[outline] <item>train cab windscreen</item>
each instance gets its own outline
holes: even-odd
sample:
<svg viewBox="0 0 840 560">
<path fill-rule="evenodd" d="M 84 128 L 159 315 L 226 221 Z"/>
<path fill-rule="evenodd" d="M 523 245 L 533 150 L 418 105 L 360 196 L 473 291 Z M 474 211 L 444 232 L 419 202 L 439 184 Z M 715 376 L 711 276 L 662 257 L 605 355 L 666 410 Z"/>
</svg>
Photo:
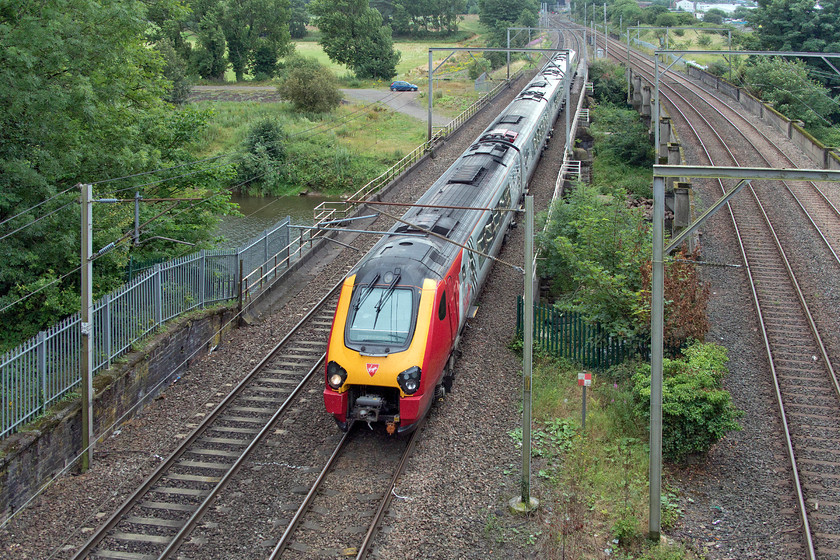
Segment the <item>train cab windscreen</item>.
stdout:
<svg viewBox="0 0 840 560">
<path fill-rule="evenodd" d="M 378 287 L 368 286 L 358 290 L 351 302 L 351 316 L 347 324 L 344 341 L 349 345 L 388 345 L 394 349 L 407 347 L 413 330 L 414 291 L 409 288 L 397 288 L 392 285 L 387 287 Z"/>
</svg>

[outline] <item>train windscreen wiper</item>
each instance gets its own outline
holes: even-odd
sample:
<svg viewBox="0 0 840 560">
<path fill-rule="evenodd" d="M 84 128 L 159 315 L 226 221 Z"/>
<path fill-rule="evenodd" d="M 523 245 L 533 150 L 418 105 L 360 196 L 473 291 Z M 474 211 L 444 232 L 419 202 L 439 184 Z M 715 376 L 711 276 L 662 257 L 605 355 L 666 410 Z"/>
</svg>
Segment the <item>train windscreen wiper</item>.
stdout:
<svg viewBox="0 0 840 560">
<path fill-rule="evenodd" d="M 375 327 L 380 312 L 382 308 L 387 301 L 395 290 L 397 285 L 401 279 L 401 275 L 397 274 L 394 278 L 388 287 L 382 294 L 379 301 L 375 307 L 375 312 L 374 327 Z"/>
<path fill-rule="evenodd" d="M 378 272 L 375 277 L 369 282 L 365 288 L 365 290 L 359 297 L 354 307 L 354 311 L 358 311 L 363 303 L 372 292 L 376 283 L 380 279 L 380 275 Z"/>
</svg>

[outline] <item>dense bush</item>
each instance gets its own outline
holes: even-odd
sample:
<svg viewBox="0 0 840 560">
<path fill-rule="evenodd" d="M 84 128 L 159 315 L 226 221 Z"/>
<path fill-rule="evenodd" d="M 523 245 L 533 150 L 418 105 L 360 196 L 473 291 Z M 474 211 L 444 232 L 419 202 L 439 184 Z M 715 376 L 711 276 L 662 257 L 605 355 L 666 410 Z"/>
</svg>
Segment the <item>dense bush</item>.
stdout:
<svg viewBox="0 0 840 560">
<path fill-rule="evenodd" d="M 673 462 L 683 462 L 690 454 L 706 452 L 730 431 L 741 429 L 736 420 L 744 414 L 733 405 L 729 392 L 722 388 L 722 380 L 727 372 L 726 363 L 728 359 L 726 349 L 715 344 L 694 343 L 684 350 L 685 358 L 680 360 L 663 359 L 663 400 L 662 409 L 663 459 Z M 632 379 L 639 414 L 650 419 L 651 369 L 649 364 L 640 364 Z"/>
<path fill-rule="evenodd" d="M 688 340 L 703 340 L 709 328 L 709 324 L 706 312 L 710 292 L 708 285 L 700 279 L 696 263 L 698 254 L 688 255 L 681 251 L 676 258 L 665 263 L 664 292 L 665 303 L 663 328 L 665 345 L 670 348 L 678 348 L 685 345 Z M 642 290 L 640 294 L 639 318 L 642 325 L 650 325 L 650 291 L 652 278 L 650 262 L 642 269 Z"/>
<path fill-rule="evenodd" d="M 272 185 L 276 185 L 284 175 L 284 164 L 286 159 L 285 134 L 280 124 L 272 119 L 263 119 L 255 124 L 249 132 L 243 144 L 243 149 L 237 165 L 239 190 L 246 193 L 257 194 L 273 191 Z"/>
<path fill-rule="evenodd" d="M 640 210 L 626 207 L 624 191 L 615 189 L 605 196 L 596 188 L 579 183 L 565 200 L 555 203 L 551 222 L 544 233 L 537 237 L 542 257 L 539 272 L 542 277 L 550 279 L 557 306 L 564 311 L 576 311 L 582 313 L 588 321 L 599 322 L 610 334 L 633 337 L 641 327 L 633 317 L 641 282 L 640 272 L 649 255 L 650 233 Z"/>
<path fill-rule="evenodd" d="M 278 87 L 278 91 L 283 98 L 291 101 L 296 111 L 320 113 L 331 111 L 341 103 L 342 94 L 338 86 L 338 81 L 332 73 L 315 59 L 302 57 L 294 57 L 287 61 L 285 77 Z"/>
<path fill-rule="evenodd" d="M 614 160 L 616 164 L 635 166 L 652 166 L 654 158 L 654 150 L 650 140 L 647 128 L 640 120 L 636 111 L 607 106 L 599 106 L 597 113 L 593 118 L 592 133 L 596 140 L 595 155 Z"/>
<path fill-rule="evenodd" d="M 627 84 L 623 66 L 613 62 L 604 60 L 598 60 L 590 64 L 589 73 L 590 79 L 593 84 L 593 91 L 595 96 L 599 103 L 606 103 L 618 105 L 625 105 L 627 97 Z"/>
</svg>

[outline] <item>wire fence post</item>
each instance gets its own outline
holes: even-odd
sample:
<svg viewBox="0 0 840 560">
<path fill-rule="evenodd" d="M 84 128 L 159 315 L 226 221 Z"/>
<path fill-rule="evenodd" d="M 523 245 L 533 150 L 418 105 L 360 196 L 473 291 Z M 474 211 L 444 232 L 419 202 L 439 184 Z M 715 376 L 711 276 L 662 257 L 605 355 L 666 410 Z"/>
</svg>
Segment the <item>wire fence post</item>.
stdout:
<svg viewBox="0 0 840 560">
<path fill-rule="evenodd" d="M 153 270 L 153 291 L 155 307 L 155 328 L 163 324 L 163 306 L 164 305 L 163 298 L 162 275 L 161 264 L 155 264 Z"/>
<path fill-rule="evenodd" d="M 48 398 L 47 393 L 47 386 L 46 347 L 46 334 L 44 331 L 40 331 L 37 336 L 37 373 L 40 380 L 40 384 L 39 411 L 42 413 L 46 411 L 46 403 Z"/>
<path fill-rule="evenodd" d="M 103 350 L 105 354 L 106 367 L 111 368 L 112 352 L 111 327 L 111 301 L 110 294 L 105 294 L 103 297 L 103 306 L 102 308 L 103 318 L 101 322 L 103 341 Z"/>
<path fill-rule="evenodd" d="M 203 309 L 206 305 L 206 274 L 207 262 L 205 250 L 200 250 L 198 288 L 199 307 Z"/>
</svg>

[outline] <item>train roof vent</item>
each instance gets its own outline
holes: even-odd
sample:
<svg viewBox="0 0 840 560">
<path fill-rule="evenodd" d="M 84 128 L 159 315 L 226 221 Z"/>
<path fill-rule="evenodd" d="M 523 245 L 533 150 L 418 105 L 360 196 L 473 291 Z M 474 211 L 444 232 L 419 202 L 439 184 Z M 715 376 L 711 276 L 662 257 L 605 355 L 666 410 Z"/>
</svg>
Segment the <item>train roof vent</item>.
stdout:
<svg viewBox="0 0 840 560">
<path fill-rule="evenodd" d="M 486 172 L 486 168 L 479 164 L 470 164 L 464 163 L 455 170 L 452 176 L 448 179 L 448 183 L 468 184 L 473 185 L 477 184 L 481 176 Z"/>
<path fill-rule="evenodd" d="M 395 230 L 399 233 L 418 232 L 424 232 L 429 231 L 446 237 L 457 224 L 457 221 L 451 217 L 442 215 L 436 212 L 428 212 L 426 213 L 418 214 L 411 218 L 410 217 L 411 225 L 406 224 L 402 224 Z"/>
<path fill-rule="evenodd" d="M 522 93 L 519 97 L 519 99 L 529 99 L 539 101 L 544 98 L 544 92 L 536 90 L 527 90 Z"/>
<path fill-rule="evenodd" d="M 507 144 L 497 143 L 478 143 L 471 147 L 472 152 L 468 155 L 488 155 L 494 158 L 495 163 L 501 163 L 502 159 L 507 152 L 509 148 Z"/>
<path fill-rule="evenodd" d="M 507 114 L 501 117 L 497 122 L 497 124 L 518 124 L 524 117 L 520 115 Z"/>
<path fill-rule="evenodd" d="M 431 228 L 431 231 L 439 235 L 448 236 L 451 231 L 453 230 L 458 221 L 451 217 L 447 216 L 440 216 L 439 218 Z"/>
<path fill-rule="evenodd" d="M 441 255 L 439 251 L 433 248 L 428 254 L 428 258 L 432 261 L 439 265 L 443 266 L 447 263 L 446 258 L 442 255 Z"/>
<path fill-rule="evenodd" d="M 530 87 L 543 88 L 547 87 L 548 83 L 545 81 L 536 81 L 532 83 Z"/>
<path fill-rule="evenodd" d="M 502 140 L 512 143 L 517 138 L 519 133 L 515 131 L 503 129 L 495 129 L 488 132 L 481 137 L 481 141 Z"/>
</svg>

